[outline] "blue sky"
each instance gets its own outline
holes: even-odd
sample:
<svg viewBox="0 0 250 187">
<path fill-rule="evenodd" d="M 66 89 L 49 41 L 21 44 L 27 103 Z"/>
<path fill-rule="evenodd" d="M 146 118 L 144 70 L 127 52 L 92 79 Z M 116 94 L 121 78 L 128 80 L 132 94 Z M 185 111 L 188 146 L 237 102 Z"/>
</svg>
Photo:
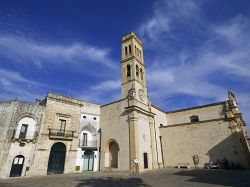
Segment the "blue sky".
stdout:
<svg viewBox="0 0 250 187">
<path fill-rule="evenodd" d="M 104 104 L 121 98 L 121 37 L 132 31 L 141 39 L 144 45 L 144 57 L 149 95 L 154 104 L 165 110 L 173 110 L 227 100 L 227 90 L 231 89 L 236 95 L 238 103 L 246 121 L 250 124 L 250 17 L 250 1 L 210 0 L 154 0 L 120 1 L 116 0 L 68 1 L 62 0 L 58 1 L 0 0 L 0 100 L 6 100 L 16 98 L 31 102 L 38 98 L 43 99 L 49 91 L 67 95 L 99 104 Z"/>
</svg>

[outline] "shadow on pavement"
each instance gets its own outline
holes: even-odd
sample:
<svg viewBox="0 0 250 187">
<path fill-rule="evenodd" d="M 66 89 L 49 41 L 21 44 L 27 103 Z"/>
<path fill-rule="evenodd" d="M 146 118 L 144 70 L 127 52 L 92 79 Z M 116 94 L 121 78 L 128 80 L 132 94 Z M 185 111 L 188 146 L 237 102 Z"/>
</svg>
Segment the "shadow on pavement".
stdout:
<svg viewBox="0 0 250 187">
<path fill-rule="evenodd" d="M 127 186 L 131 187 L 146 186 L 150 186 L 148 185 L 143 183 L 143 180 L 139 178 L 122 178 L 108 177 L 106 178 L 94 178 L 79 180 L 77 187 L 82 187 L 86 186 L 93 187 L 129 187 Z"/>
<path fill-rule="evenodd" d="M 229 186 L 240 187 L 246 186 L 250 186 L 250 171 L 246 171 L 242 170 L 240 171 L 224 170 L 194 170 L 190 171 L 181 171 L 173 174 L 175 175 L 184 176 L 188 176 L 193 177 L 190 179 L 185 180 L 191 182 L 203 183 Z"/>
</svg>

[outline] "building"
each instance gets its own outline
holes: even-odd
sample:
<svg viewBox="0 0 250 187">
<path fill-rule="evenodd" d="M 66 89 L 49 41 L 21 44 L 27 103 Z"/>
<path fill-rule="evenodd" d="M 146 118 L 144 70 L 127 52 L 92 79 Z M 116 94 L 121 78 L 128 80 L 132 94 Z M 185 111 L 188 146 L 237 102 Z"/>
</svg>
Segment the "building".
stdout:
<svg viewBox="0 0 250 187">
<path fill-rule="evenodd" d="M 33 159 L 35 155 L 36 146 L 38 138 L 38 133 L 40 129 L 44 110 L 44 106 L 39 104 L 38 100 L 34 105 L 16 100 L 9 101 L 0 103 L 0 177 L 3 178 L 20 176 L 24 176 L 29 173 L 30 168 L 32 168 L 34 164 Z"/>
<path fill-rule="evenodd" d="M 197 167 L 202 168 L 207 165 L 210 160 L 218 160 L 227 159 L 230 167 L 235 168 L 241 167 L 246 169 L 250 168 L 250 161 L 249 144 L 242 115 L 239 111 L 235 95 L 229 90 L 228 94 L 229 100 L 216 103 L 173 111 L 164 111 L 153 105 L 148 97 L 142 43 L 132 32 L 122 38 L 122 82 L 121 87 L 122 99 L 101 106 L 69 97 L 49 92 L 44 100 L 38 101 L 33 105 L 14 100 L 0 103 L 0 152 L 0 172 L 2 178 L 18 176 L 30 176 L 63 173 L 104 170 L 121 170 L 139 172 L 158 169 L 165 167 Z"/>
<path fill-rule="evenodd" d="M 45 107 L 43 119 L 41 126 L 37 143 L 36 152 L 34 159 L 34 166 L 30 175 L 43 175 L 57 173 L 67 173 L 76 171 L 93 170 L 97 170 L 99 163 L 98 157 L 99 136 L 98 132 L 99 128 L 99 120 L 100 106 L 57 94 L 48 93 L 48 96 L 41 102 Z"/>
</svg>

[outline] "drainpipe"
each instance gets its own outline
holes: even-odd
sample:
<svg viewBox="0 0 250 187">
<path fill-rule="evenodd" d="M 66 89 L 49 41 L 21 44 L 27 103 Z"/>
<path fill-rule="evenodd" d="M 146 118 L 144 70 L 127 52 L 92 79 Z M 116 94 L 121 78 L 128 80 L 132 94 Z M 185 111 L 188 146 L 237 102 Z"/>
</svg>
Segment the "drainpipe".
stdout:
<svg viewBox="0 0 250 187">
<path fill-rule="evenodd" d="M 155 137 L 156 149 L 157 161 L 158 169 L 160 169 L 159 163 L 158 152 L 158 145 L 156 135 L 155 121 L 155 118 L 153 118 L 154 120 L 154 131 Z"/>
<path fill-rule="evenodd" d="M 101 142 L 102 132 L 101 127 L 98 131 L 99 135 L 99 166 L 98 170 L 100 171 L 101 157 Z"/>
</svg>

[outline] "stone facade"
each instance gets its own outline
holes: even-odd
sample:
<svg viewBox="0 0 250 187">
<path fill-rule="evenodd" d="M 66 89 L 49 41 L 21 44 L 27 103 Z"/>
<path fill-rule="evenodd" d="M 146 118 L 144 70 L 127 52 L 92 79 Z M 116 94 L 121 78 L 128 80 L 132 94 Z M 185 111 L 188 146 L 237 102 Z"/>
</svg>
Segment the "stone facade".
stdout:
<svg viewBox="0 0 250 187">
<path fill-rule="evenodd" d="M 15 100 L 0 103 L 0 177 L 5 178 L 11 176 L 31 176 L 61 173 L 106 170 L 127 170 L 138 172 L 166 167 L 176 167 L 180 165 L 187 165 L 191 167 L 203 167 L 211 160 L 227 158 L 230 164 L 239 165 L 246 169 L 250 167 L 249 145 L 247 139 L 245 125 L 242 115 L 239 111 L 235 97 L 232 92 L 228 92 L 229 100 L 202 106 L 166 112 L 151 104 L 147 94 L 146 73 L 144 64 L 142 43 L 133 32 L 122 38 L 122 82 L 121 87 L 122 99 L 102 106 L 54 93 L 48 93 L 45 99 L 34 104 L 30 104 Z M 19 168 L 22 164 L 21 171 L 14 168 Z M 194 164 L 198 158 L 199 162 Z"/>
<path fill-rule="evenodd" d="M 39 104 L 39 101 L 35 104 L 31 104 L 23 102 L 16 100 L 11 100 L 13 101 L 4 102 L 0 104 L 0 114 L 1 112 L 0 121 L 0 130 L 1 134 L 0 139 L 1 137 L 0 144 L 1 148 L 0 159 L 0 177 L 3 178 L 9 177 L 13 161 L 16 156 L 20 155 L 24 156 L 24 161 L 21 176 L 23 176 L 30 171 L 26 171 L 34 164 L 33 159 L 35 152 L 35 148 L 37 139 L 37 135 L 40 129 L 43 114 L 44 106 Z M 28 125 L 27 133 L 28 137 L 22 138 L 20 136 L 20 122 L 23 122 Z M 28 123 L 33 119 L 33 125 Z"/>
<path fill-rule="evenodd" d="M 48 95 L 45 100 L 45 108 L 43 121 L 39 135 L 39 139 L 37 143 L 37 148 L 35 157 L 34 166 L 32 170 L 31 175 L 46 175 L 47 173 L 54 172 L 53 169 L 56 170 L 56 166 L 52 166 L 51 172 L 49 167 L 49 161 L 51 158 L 52 150 L 52 146 L 58 143 L 64 144 L 66 148 L 64 158 L 65 156 L 65 160 L 62 167 L 62 173 L 68 173 L 78 171 L 76 163 L 77 163 L 77 153 L 79 150 L 79 135 L 81 131 L 81 117 L 85 111 L 86 112 L 98 115 L 98 105 L 92 104 L 79 100 L 61 95 L 56 94 L 52 93 L 48 93 Z"/>
<path fill-rule="evenodd" d="M 199 162 L 196 167 L 202 167 L 202 168 L 208 164 L 209 160 L 222 160 L 225 156 L 232 167 L 239 165 L 245 168 L 249 168 L 249 145 L 244 135 L 245 129 L 242 118 L 237 120 L 241 121 L 238 124 L 238 128 L 236 131 L 237 122 L 235 122 L 236 118 L 230 116 L 232 109 L 237 109 L 235 114 L 241 116 L 236 105 L 234 107 L 229 103 L 237 103 L 230 100 L 229 101 L 221 102 L 203 106 L 169 112 L 167 112 L 167 123 L 160 127 L 160 132 L 162 137 L 163 155 L 165 166 L 175 167 L 182 164 L 192 166 L 190 167 L 195 167 L 194 159 L 195 154 L 198 158 Z M 191 120 L 192 116 L 198 116 L 198 121 L 192 122 Z"/>
</svg>

